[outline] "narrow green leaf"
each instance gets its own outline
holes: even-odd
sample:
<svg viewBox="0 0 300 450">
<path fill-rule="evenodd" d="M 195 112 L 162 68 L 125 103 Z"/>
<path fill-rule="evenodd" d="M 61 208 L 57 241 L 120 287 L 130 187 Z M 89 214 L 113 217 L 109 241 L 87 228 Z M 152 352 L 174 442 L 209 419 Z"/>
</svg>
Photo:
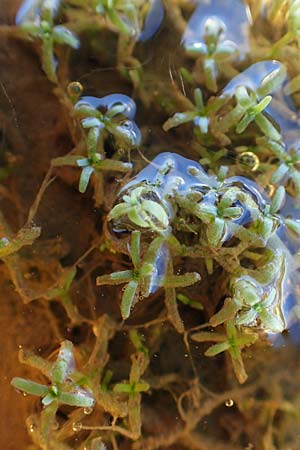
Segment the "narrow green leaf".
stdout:
<svg viewBox="0 0 300 450">
<path fill-rule="evenodd" d="M 105 116 L 109 118 L 112 118 L 123 113 L 126 108 L 125 105 L 121 104 L 116 104 L 106 112 Z"/>
<path fill-rule="evenodd" d="M 227 340 L 227 336 L 224 334 L 212 331 L 210 332 L 201 331 L 203 332 L 198 332 L 191 335 L 191 339 L 197 342 L 223 342 Z"/>
<path fill-rule="evenodd" d="M 89 129 L 87 137 L 87 145 L 88 153 L 89 157 L 98 151 L 98 144 L 102 129 L 101 127 L 97 126 Z"/>
<path fill-rule="evenodd" d="M 212 346 L 205 352 L 205 355 L 211 357 L 215 356 L 229 349 L 230 349 L 230 344 L 228 341 L 224 341 L 226 342 L 219 343 Z"/>
<path fill-rule="evenodd" d="M 87 129 L 101 127 L 105 126 L 103 124 L 98 118 L 94 117 L 87 117 L 83 119 L 82 119 L 81 123 L 83 128 Z"/>
<path fill-rule="evenodd" d="M 221 242 L 224 235 L 225 229 L 225 224 L 224 220 L 218 217 L 216 217 L 212 223 L 208 225 L 207 230 L 207 237 L 209 244 L 215 247 L 219 245 L 220 245 Z"/>
<path fill-rule="evenodd" d="M 291 172 L 290 177 L 293 183 L 293 187 L 296 195 L 299 196 L 300 194 L 300 172 L 297 170 L 291 170 Z"/>
<path fill-rule="evenodd" d="M 248 280 L 246 279 L 239 279 L 234 282 L 233 287 L 234 296 L 240 304 L 247 304 L 252 306 L 260 302 L 261 298 L 260 292 L 259 291 L 257 287 Z"/>
<path fill-rule="evenodd" d="M 244 333 L 240 333 L 237 337 L 236 339 L 234 348 L 238 348 L 239 347 L 241 348 L 249 346 L 253 344 L 257 341 L 258 337 L 256 334 L 252 333 L 253 334 Z"/>
<path fill-rule="evenodd" d="M 222 212 L 222 216 L 226 218 L 237 218 L 241 216 L 243 212 L 242 208 L 238 207 L 226 207 L 228 208 L 224 208 Z"/>
<path fill-rule="evenodd" d="M 40 37 L 41 33 L 40 27 L 34 23 L 32 22 L 23 22 L 20 26 L 23 31 L 27 34 L 31 35 L 33 37 Z"/>
<path fill-rule="evenodd" d="M 300 220 L 296 220 L 287 218 L 286 220 L 285 218 L 285 224 L 288 228 L 290 230 L 299 236 L 300 236 Z"/>
<path fill-rule="evenodd" d="M 100 163 L 95 163 L 94 166 L 97 170 L 98 169 L 105 171 L 112 171 L 125 172 L 123 173 L 130 171 L 133 167 L 132 163 L 127 163 L 120 161 L 109 159 L 104 159 L 102 160 L 98 162 Z"/>
<path fill-rule="evenodd" d="M 259 315 L 260 319 L 265 327 L 267 331 L 270 331 L 274 333 L 281 333 L 285 330 L 285 326 L 281 318 L 280 318 L 271 312 L 264 308 L 260 311 Z"/>
<path fill-rule="evenodd" d="M 214 315 L 210 318 L 210 324 L 215 327 L 229 320 L 234 318 L 236 314 L 241 308 L 241 304 L 235 300 L 230 298 L 226 298 L 223 306 L 220 311 L 219 311 Z"/>
<path fill-rule="evenodd" d="M 273 287 L 268 294 L 264 300 L 263 304 L 265 308 L 267 308 L 269 307 L 273 304 L 275 300 L 277 295 L 277 291 L 276 287 Z"/>
<path fill-rule="evenodd" d="M 200 88 L 196 88 L 194 91 L 194 96 L 195 104 L 197 109 L 200 113 L 204 113 L 204 105 L 202 92 Z"/>
<path fill-rule="evenodd" d="M 53 30 L 53 34 L 54 42 L 60 44 L 65 44 L 77 50 L 80 46 L 80 42 L 76 35 L 67 28 L 65 26 L 57 25 L 59 26 L 55 26 Z"/>
<path fill-rule="evenodd" d="M 279 211 L 282 207 L 285 201 L 285 196 L 286 194 L 285 189 L 283 186 L 279 186 L 276 190 L 272 199 L 271 205 L 270 208 L 270 213 L 273 214 Z"/>
<path fill-rule="evenodd" d="M 250 124 L 254 119 L 254 117 L 255 117 L 253 113 L 246 113 L 236 127 L 236 133 L 240 134 L 243 133 Z"/>
<path fill-rule="evenodd" d="M 170 130 L 170 129 L 186 123 L 191 122 L 193 121 L 196 115 L 196 111 L 186 111 L 188 112 L 179 113 L 175 113 L 173 117 L 169 118 L 163 125 L 163 130 L 166 131 Z"/>
<path fill-rule="evenodd" d="M 56 69 L 55 61 L 54 57 L 53 48 L 53 39 L 52 35 L 48 35 L 46 38 L 44 34 L 42 41 L 42 66 L 44 71 L 48 78 L 51 82 L 55 83 L 57 82 Z"/>
<path fill-rule="evenodd" d="M 255 122 L 260 129 L 264 134 L 266 136 L 275 141 L 280 141 L 281 139 L 281 135 L 267 117 L 263 114 L 260 114 L 255 117 Z"/>
<path fill-rule="evenodd" d="M 245 86 L 238 86 L 236 89 L 235 93 L 236 101 L 244 110 L 245 113 L 247 109 L 250 108 L 253 103 L 253 102 L 251 99 Z"/>
<path fill-rule="evenodd" d="M 126 203 L 120 203 L 113 207 L 108 216 L 108 220 L 117 219 L 118 219 L 124 216 L 128 215 L 129 211 L 133 208 L 132 207 L 130 204 Z"/>
<path fill-rule="evenodd" d="M 116 285 L 124 283 L 126 283 L 132 280 L 133 276 L 133 274 L 132 270 L 125 270 L 127 271 L 123 271 L 115 272 L 111 274 L 99 276 L 96 279 L 96 285 L 99 286 L 107 284 L 110 285 Z"/>
<path fill-rule="evenodd" d="M 144 215 L 142 216 L 140 213 L 140 207 L 136 207 L 134 206 L 130 208 L 127 214 L 129 219 L 131 220 L 131 222 L 138 226 L 142 228 L 147 228 L 151 227 L 151 222 L 150 218 Z"/>
<path fill-rule="evenodd" d="M 90 392 L 86 391 L 82 389 L 77 389 L 77 392 L 70 393 L 68 392 L 61 392 L 58 399 L 59 403 L 71 406 L 80 407 L 87 407 L 85 408 L 93 407 L 95 403 L 95 401 Z"/>
<path fill-rule="evenodd" d="M 206 44 L 204 43 L 199 42 L 188 45 L 186 45 L 185 48 L 187 55 L 193 57 L 198 57 L 201 55 L 205 55 L 208 53 L 208 49 Z"/>
<path fill-rule="evenodd" d="M 54 167 L 64 166 L 66 165 L 73 166 L 77 166 L 78 164 L 77 165 L 78 160 L 82 159 L 84 157 L 75 155 L 68 155 L 70 156 L 65 156 L 52 159 L 51 161 L 51 165 Z"/>
<path fill-rule="evenodd" d="M 122 298 L 121 307 L 121 311 L 122 317 L 125 321 L 130 315 L 131 309 L 135 301 L 138 287 L 138 282 L 134 281 L 130 281 L 127 285 L 123 294 Z"/>
<path fill-rule="evenodd" d="M 284 90 L 285 95 L 291 95 L 294 93 L 299 91 L 300 89 L 300 74 L 298 75 L 297 75 L 293 78 L 285 85 Z"/>
<path fill-rule="evenodd" d="M 131 235 L 131 240 L 130 253 L 133 264 L 136 270 L 139 267 L 140 263 L 140 245 L 141 235 L 140 231 L 133 231 Z"/>
<path fill-rule="evenodd" d="M 191 299 L 187 296 L 181 293 L 178 293 L 176 296 L 177 300 L 184 304 L 185 305 L 187 305 L 195 309 L 202 310 L 204 309 L 203 305 L 199 302 Z"/>
<path fill-rule="evenodd" d="M 257 88 L 257 93 L 260 97 L 264 97 L 266 95 L 271 93 L 275 90 L 282 84 L 286 77 L 287 73 L 287 71 L 284 65 L 282 64 L 279 68 L 266 75 L 261 82 L 261 83 L 258 89 Z"/>
<path fill-rule="evenodd" d="M 40 416 L 40 430 L 41 440 L 45 448 L 49 447 L 49 437 L 53 432 L 57 409 L 58 409 L 58 402 L 55 400 L 50 404 L 43 409 Z"/>
<path fill-rule="evenodd" d="M 195 272 L 191 272 L 193 273 L 186 273 L 182 275 L 167 275 L 163 277 L 159 280 L 159 285 L 164 287 L 167 288 L 174 288 L 191 286 L 192 285 L 199 281 L 201 278 L 200 274 Z"/>
<path fill-rule="evenodd" d="M 24 392 L 33 395 L 43 397 L 49 392 L 49 388 L 48 387 L 32 381 L 17 377 L 16 377 L 12 379 L 11 383 L 15 388 Z"/>
<path fill-rule="evenodd" d="M 132 392 L 132 388 L 131 384 L 127 383 L 118 383 L 114 386 L 113 391 L 119 393 L 131 394 Z"/>
<path fill-rule="evenodd" d="M 217 210 L 216 206 L 209 203 L 205 203 L 203 202 L 198 205 L 197 204 L 197 209 L 195 209 L 195 215 L 201 219 L 205 223 L 209 223 L 215 218 L 217 214 Z"/>
<path fill-rule="evenodd" d="M 42 400 L 42 404 L 46 407 L 50 405 L 55 401 L 57 401 L 57 396 L 55 395 L 51 392 L 49 392 Z"/>
<path fill-rule="evenodd" d="M 209 90 L 215 93 L 218 89 L 217 82 L 218 69 L 215 60 L 212 58 L 205 58 L 203 62 L 204 71 L 206 80 L 206 85 Z"/>
<path fill-rule="evenodd" d="M 252 324 L 257 317 L 257 313 L 256 310 L 251 308 L 251 309 L 248 310 L 240 313 L 236 319 L 235 321 L 236 325 L 243 326 L 241 325 L 247 326 Z"/>
<path fill-rule="evenodd" d="M 85 193 L 91 176 L 94 171 L 94 168 L 90 166 L 87 166 L 83 168 L 80 176 L 79 185 L 79 192 L 81 193 Z"/>
<path fill-rule="evenodd" d="M 153 275 L 154 269 L 154 265 L 150 263 L 144 261 L 141 267 L 139 272 L 141 277 L 149 277 L 152 273 Z"/>
<path fill-rule="evenodd" d="M 148 383 L 144 382 L 139 382 L 135 384 L 135 392 L 139 393 L 143 392 L 147 392 L 150 388 L 150 385 Z"/>
<path fill-rule="evenodd" d="M 60 350 L 58 355 L 57 360 L 53 367 L 52 372 L 52 380 L 55 384 L 59 385 L 63 383 L 68 375 L 72 373 L 75 369 L 75 362 L 73 352 L 73 346 L 72 342 L 66 340 L 62 342 Z"/>
<path fill-rule="evenodd" d="M 272 175 L 271 180 L 270 180 L 272 184 L 276 184 L 280 182 L 285 176 L 289 170 L 289 167 L 284 163 L 282 163 Z"/>
<path fill-rule="evenodd" d="M 79 158 L 81 159 L 77 159 L 77 166 L 82 168 L 90 165 L 89 160 L 88 158 Z"/>
<path fill-rule="evenodd" d="M 151 200 L 143 200 L 142 202 L 142 206 L 143 210 L 150 214 L 156 219 L 163 228 L 167 228 L 167 227 L 169 223 L 169 219 L 167 214 L 164 208 L 158 203 Z"/>
<path fill-rule="evenodd" d="M 247 380 L 248 376 L 245 370 L 245 369 L 241 354 L 239 351 L 238 354 L 234 355 L 231 352 L 230 354 L 234 372 L 239 382 L 239 383 L 243 384 Z"/>
</svg>

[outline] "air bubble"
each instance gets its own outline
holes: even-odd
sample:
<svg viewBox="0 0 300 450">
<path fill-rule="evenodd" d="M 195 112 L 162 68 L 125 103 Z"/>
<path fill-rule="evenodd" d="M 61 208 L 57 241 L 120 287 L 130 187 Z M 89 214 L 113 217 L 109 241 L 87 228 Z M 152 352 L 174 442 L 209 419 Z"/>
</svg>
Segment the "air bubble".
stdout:
<svg viewBox="0 0 300 450">
<path fill-rule="evenodd" d="M 235 404 L 234 403 L 233 399 L 227 399 L 225 402 L 225 406 L 227 407 L 231 407 Z"/>
<path fill-rule="evenodd" d="M 72 430 L 75 432 L 77 432 L 81 431 L 82 427 L 82 423 L 80 422 L 74 422 L 72 426 Z"/>
<path fill-rule="evenodd" d="M 83 411 L 85 415 L 90 415 L 92 413 L 94 408 L 92 407 L 85 407 Z"/>
<path fill-rule="evenodd" d="M 237 156 L 237 163 L 240 167 L 250 169 L 251 171 L 255 171 L 259 168 L 260 161 L 258 157 L 255 153 L 248 151 L 244 151 L 246 152 L 243 152 Z"/>
<path fill-rule="evenodd" d="M 30 423 L 28 427 L 28 429 L 30 433 L 34 433 L 35 432 L 37 428 L 35 423 Z"/>
<path fill-rule="evenodd" d="M 83 87 L 81 83 L 77 81 L 73 81 L 75 82 L 70 82 L 67 87 L 67 92 L 70 98 L 74 99 L 75 98 L 79 98 L 81 95 L 83 91 Z"/>
</svg>

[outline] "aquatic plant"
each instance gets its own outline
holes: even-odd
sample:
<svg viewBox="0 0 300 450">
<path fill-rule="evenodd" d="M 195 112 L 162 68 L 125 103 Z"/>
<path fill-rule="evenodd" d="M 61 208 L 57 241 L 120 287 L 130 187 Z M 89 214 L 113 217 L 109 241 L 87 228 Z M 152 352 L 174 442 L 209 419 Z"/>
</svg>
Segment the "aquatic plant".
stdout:
<svg viewBox="0 0 300 450">
<path fill-rule="evenodd" d="M 23 35 L 31 39 L 37 39 L 41 45 L 41 53 L 42 67 L 49 79 L 54 82 L 57 82 L 56 69 L 56 59 L 54 53 L 54 46 L 58 44 L 70 46 L 70 47 L 78 50 L 80 43 L 75 34 L 71 32 L 68 28 L 62 25 L 55 25 L 54 21 L 58 13 L 60 5 L 60 0 L 52 0 L 44 2 L 28 2 L 21 8 L 16 17 L 16 22 L 20 27 Z"/>
<path fill-rule="evenodd" d="M 121 161 L 117 159 L 112 159 L 106 158 L 104 144 L 106 139 L 110 137 L 114 139 L 116 156 L 121 155 L 126 149 L 129 153 L 129 150 L 137 146 L 140 140 L 140 133 L 135 123 L 129 119 L 134 116 L 135 104 L 127 96 L 114 94 L 101 99 L 86 97 L 76 103 L 75 108 L 76 115 L 80 118 L 83 129 L 87 130 L 86 143 L 83 144 L 86 148 L 86 155 L 71 155 L 59 157 L 52 161 L 53 166 L 61 166 L 65 165 L 76 166 L 82 169 L 79 181 L 79 192 L 84 193 L 93 173 L 95 178 L 95 197 L 97 205 L 101 204 L 103 199 L 103 179 L 102 172 L 112 171 L 127 172 L 133 167 L 130 163 Z M 108 110 L 103 113 L 97 109 L 96 105 L 105 107 Z M 123 119 L 127 116 L 127 120 Z"/>
<path fill-rule="evenodd" d="M 24 342 L 36 352 L 20 349 L 19 360 L 23 364 L 11 375 L 10 393 L 16 397 L 16 391 L 37 399 L 26 421 L 34 445 L 27 449 L 62 450 L 152 450 L 161 448 L 282 450 L 297 447 L 299 426 L 298 365 L 292 341 L 299 342 L 299 249 L 300 219 L 298 210 L 300 189 L 299 110 L 299 0 L 267 1 L 212 0 L 208 2 L 141 0 L 26 0 L 16 14 L 16 25 L 0 25 L 0 31 L 8 41 L 38 49 L 43 78 L 46 92 L 35 111 L 40 120 L 28 134 L 30 153 L 17 132 L 14 164 L 8 163 L 6 150 L 0 153 L 5 164 L 1 187 L 0 250 L 3 297 L 20 296 L 25 305 L 44 316 L 43 326 L 54 338 L 49 346 L 41 342 Z M 20 126 L 13 92 L 0 83 L 17 129 L 25 127 L 22 111 Z M 4 145 L 7 130 L 14 129 L 7 113 L 3 114 Z M 34 147 L 34 136 L 39 136 L 39 123 L 42 129 L 38 148 Z"/>
</svg>

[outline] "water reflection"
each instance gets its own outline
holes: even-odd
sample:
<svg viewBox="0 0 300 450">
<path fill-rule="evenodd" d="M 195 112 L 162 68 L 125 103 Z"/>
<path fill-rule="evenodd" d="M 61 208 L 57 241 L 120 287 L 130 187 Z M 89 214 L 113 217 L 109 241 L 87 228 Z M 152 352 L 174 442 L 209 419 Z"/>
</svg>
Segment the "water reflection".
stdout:
<svg viewBox="0 0 300 450">
<path fill-rule="evenodd" d="M 159 28 L 164 18 L 164 8 L 161 0 L 151 0 L 151 6 L 149 11 L 146 17 L 143 29 L 139 35 L 137 40 L 143 42 L 148 40 L 155 35 Z"/>
<path fill-rule="evenodd" d="M 223 31 L 221 39 L 225 41 L 230 41 L 238 46 L 241 59 L 249 52 L 249 24 L 251 24 L 251 15 L 248 7 L 243 1 L 237 0 L 213 0 L 209 1 L 200 1 L 189 21 L 182 39 L 182 44 L 185 46 L 191 46 L 198 43 L 204 42 L 203 37 L 205 33 L 205 24 L 209 18 L 217 18 L 218 21 L 223 24 Z"/>
<path fill-rule="evenodd" d="M 245 70 L 233 78 L 222 91 L 221 98 L 232 97 L 239 86 L 243 86 L 256 93 L 259 100 L 264 96 L 260 94 L 260 89 L 263 83 L 268 82 L 268 80 L 277 76 L 280 81 L 271 90 L 272 100 L 265 110 L 279 126 L 283 141 L 288 148 L 294 146 L 300 139 L 300 119 L 299 112 L 291 96 L 284 94 L 284 87 L 289 81 L 284 64 L 275 60 L 268 61 L 263 61 L 253 64 Z"/>
<path fill-rule="evenodd" d="M 123 187 L 119 194 L 120 201 L 124 194 L 128 195 L 133 190 L 141 186 L 149 186 L 150 195 L 167 210 L 171 226 L 178 220 L 178 212 L 186 209 L 192 213 L 193 209 L 186 205 L 186 199 L 191 197 L 191 203 L 200 205 L 207 211 L 218 210 L 222 198 L 226 196 L 231 199 L 230 204 L 239 213 L 231 217 L 223 218 L 224 226 L 220 242 L 223 244 L 234 236 L 240 236 L 241 228 L 250 229 L 262 215 L 264 216 L 270 202 L 268 196 L 257 183 L 241 176 L 234 176 L 222 181 L 218 180 L 216 176 L 207 174 L 200 164 L 175 153 L 163 153 L 159 155 L 127 184 Z M 256 269 L 248 268 L 242 269 L 242 277 L 250 277 L 253 282 L 257 284 L 257 289 L 267 295 L 275 289 L 276 295 L 271 307 L 282 325 L 282 329 L 287 328 L 293 324 L 295 316 L 291 313 L 299 301 L 295 295 L 295 287 L 299 286 L 299 274 L 295 265 L 294 254 L 299 251 L 299 239 L 295 242 L 283 223 L 283 215 L 278 215 L 276 219 L 272 220 L 272 229 L 265 240 L 264 249 L 266 261 Z M 169 251 L 167 245 L 163 243 L 154 262 L 154 268 L 149 292 L 154 293 L 159 287 L 159 280 L 166 272 Z M 113 225 L 116 232 L 126 229 L 126 225 L 121 218 Z M 176 227 L 172 232 L 176 234 Z"/>
<path fill-rule="evenodd" d="M 16 25 L 19 25 L 28 22 L 39 22 L 42 6 L 45 10 L 47 9 L 51 10 L 52 17 L 55 17 L 57 13 L 60 6 L 61 0 L 56 0 L 49 2 L 49 7 L 47 8 L 46 2 L 41 0 L 25 0 L 21 5 L 16 15 L 15 21 Z"/>
<path fill-rule="evenodd" d="M 36 0 L 25 0 L 21 5 L 16 15 L 15 22 L 18 26 L 19 25 L 25 22 L 34 22 L 39 15 L 40 13 L 41 8 L 40 1 Z"/>
<path fill-rule="evenodd" d="M 76 107 L 80 107 L 83 104 L 88 104 L 94 108 L 99 109 L 104 108 L 108 110 L 117 105 L 121 105 L 125 107 L 122 113 L 124 116 L 131 120 L 133 120 L 136 114 L 136 104 L 131 98 L 124 94 L 114 93 L 115 94 L 110 94 L 100 98 L 92 96 L 83 96 L 78 103 L 77 101 Z"/>
</svg>

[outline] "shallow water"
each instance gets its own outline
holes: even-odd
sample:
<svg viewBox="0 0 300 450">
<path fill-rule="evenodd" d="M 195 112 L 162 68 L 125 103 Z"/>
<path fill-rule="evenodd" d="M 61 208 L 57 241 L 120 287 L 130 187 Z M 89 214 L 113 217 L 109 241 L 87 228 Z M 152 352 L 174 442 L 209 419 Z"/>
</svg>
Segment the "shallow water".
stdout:
<svg viewBox="0 0 300 450">
<path fill-rule="evenodd" d="M 262 100 L 259 87 L 276 73 L 281 73 L 281 81 L 267 92 L 273 97 L 264 112 L 282 138 L 281 144 L 286 155 L 299 146 L 299 90 L 289 96 L 286 87 L 300 71 L 298 40 L 288 43 L 273 58 L 271 48 L 283 28 L 268 23 L 268 1 L 261 8 L 261 16 L 253 14 L 253 2 L 234 0 L 164 1 L 134 2 L 139 8 L 137 17 L 120 2 L 117 19 L 107 13 L 110 2 L 89 2 L 77 0 L 50 2 L 55 26 L 68 26 L 82 41 L 78 49 L 58 45 L 55 49 L 57 81 L 47 79 L 47 65 L 43 64 L 41 38 L 24 39 L 15 26 L 30 21 L 40 25 L 41 3 L 34 0 L 8 3 L 0 0 L 0 128 L 1 134 L 0 163 L 1 238 L 12 238 L 28 221 L 42 228 L 40 239 L 4 260 L 0 267 L 1 293 L 2 416 L 1 447 L 8 449 L 99 450 L 90 445 L 89 432 L 74 424 L 111 426 L 113 414 L 102 401 L 88 415 L 79 408 L 60 407 L 51 436 L 56 440 L 45 445 L 37 442 L 38 420 L 43 407 L 38 397 L 23 396 L 12 388 L 9 381 L 17 375 L 43 383 L 48 382 L 42 374 L 18 361 L 18 348 L 30 349 L 40 356 L 54 360 L 60 343 L 67 338 L 74 343 L 76 364 L 84 374 L 96 367 L 97 389 L 108 371 L 112 371 L 112 378 L 103 389 L 111 393 L 117 384 L 129 380 L 132 361 L 138 355 L 149 359 L 140 376 L 151 388 L 142 395 L 142 433 L 137 436 L 123 435 L 137 418 L 117 419 L 118 431 L 95 430 L 90 437 L 101 437 L 107 450 L 193 449 L 206 450 L 299 450 L 299 407 L 300 281 L 300 238 L 284 224 L 286 218 L 300 219 L 299 198 L 286 174 L 277 185 L 271 183 L 272 166 L 278 163 L 254 121 L 241 133 L 236 133 L 236 123 L 223 133 L 222 122 L 230 110 L 236 106 L 235 91 L 241 85 Z M 262 298 L 277 290 L 269 309 L 284 326 L 283 332 L 273 332 L 257 315 L 246 327 L 246 334 L 258 333 L 257 343 L 241 350 L 248 378 L 243 385 L 238 384 L 229 351 L 210 358 L 204 354 L 215 342 L 193 340 L 194 333 L 214 330 L 208 320 L 220 311 L 226 298 L 232 296 L 234 280 L 238 277 L 255 285 Z M 154 237 L 163 236 L 145 289 L 138 291 L 129 319 L 122 321 L 120 307 L 126 284 L 104 284 L 96 287 L 96 277 L 133 269 L 129 233 L 136 228 L 141 232 L 140 253 L 135 265 L 142 261 Z M 286 198 L 275 215 L 278 224 L 265 240 L 236 254 L 233 249 L 243 240 L 236 237 L 237 230 L 249 230 L 260 214 L 264 214 L 280 184 L 287 188 Z M 110 221 L 107 214 L 141 185 L 150 190 L 139 197 L 155 202 L 164 210 L 148 211 L 156 229 L 139 227 L 126 216 Z M 222 198 L 230 191 L 238 196 L 229 206 L 235 208 L 234 216 L 222 218 L 225 224 L 215 246 L 208 255 L 193 257 L 193 248 L 206 247 L 211 223 L 202 222 L 206 216 L 193 216 L 195 203 L 216 210 Z M 204 75 L 204 52 L 195 58 L 185 53 L 187 47 L 208 51 L 207 25 L 219 29 L 217 43 L 239 51 L 215 60 L 216 93 L 210 88 Z M 95 154 L 102 160 L 133 164 L 133 172 L 115 170 L 93 171 L 84 195 L 78 190 L 81 167 L 90 162 Z M 76 115 L 84 105 L 105 116 L 114 107 L 123 106 L 121 115 L 103 120 L 98 131 L 101 139 L 95 144 L 89 125 Z M 164 276 L 170 275 L 170 260 L 175 276 L 200 273 L 201 282 L 162 289 Z M 51 297 L 50 291 L 61 287 L 67 272 L 75 267 L 76 271 L 70 290 L 70 299 Z M 39 191 L 53 160 L 69 153 L 83 160 L 83 164 L 55 165 L 43 191 Z M 174 113 L 192 113 L 189 121 L 166 132 L 161 127 Z M 211 113 L 206 133 L 201 130 L 201 121 L 215 96 L 221 101 Z M 238 162 L 246 150 L 258 159 L 258 168 Z M 73 81 L 81 84 L 82 93 L 72 97 L 67 89 Z M 202 88 L 204 107 L 194 104 L 194 88 Z M 129 335 L 133 329 L 143 337 L 137 349 Z M 273 264 L 274 278 L 266 277 L 266 263 Z M 225 333 L 222 322 L 212 334 Z M 134 396 L 121 395 L 122 401 L 134 400 Z M 25 422 L 29 415 L 31 425 L 27 433 Z M 228 174 L 222 175 L 222 166 L 228 166 Z M 128 402 L 131 413 L 139 409 Z M 220 149 L 225 151 L 219 159 L 215 156 Z M 95 145 L 93 156 L 86 152 Z M 241 259 L 243 271 L 236 270 Z M 135 266 L 133 281 L 139 275 Z M 181 254 L 175 246 L 182 243 Z"/>
</svg>

